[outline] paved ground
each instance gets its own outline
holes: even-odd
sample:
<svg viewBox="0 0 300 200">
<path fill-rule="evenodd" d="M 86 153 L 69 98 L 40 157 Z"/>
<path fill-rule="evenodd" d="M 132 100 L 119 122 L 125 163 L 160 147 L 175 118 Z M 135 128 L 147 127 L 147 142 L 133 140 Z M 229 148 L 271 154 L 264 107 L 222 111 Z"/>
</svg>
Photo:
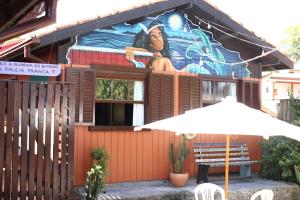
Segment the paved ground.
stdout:
<svg viewBox="0 0 300 200">
<path fill-rule="evenodd" d="M 108 185 L 106 193 L 99 195 L 98 199 L 101 200 L 121 199 L 132 200 L 163 200 L 167 199 L 178 200 L 190 200 L 194 199 L 193 189 L 197 186 L 195 179 L 191 179 L 186 187 L 177 188 L 171 185 L 168 180 L 164 181 L 150 181 L 131 183 L 124 183 L 112 184 Z M 269 180 L 263 179 L 256 177 L 254 177 L 248 180 L 231 180 L 229 183 L 229 200 L 243 200 L 250 199 L 251 195 L 257 191 L 263 189 L 271 189 L 275 194 L 274 200 L 300 200 L 300 187 L 295 184 L 288 183 Z M 224 188 L 224 182 L 222 177 L 211 181 L 210 182 L 214 183 Z M 82 192 L 83 188 L 80 188 L 81 193 Z"/>
</svg>

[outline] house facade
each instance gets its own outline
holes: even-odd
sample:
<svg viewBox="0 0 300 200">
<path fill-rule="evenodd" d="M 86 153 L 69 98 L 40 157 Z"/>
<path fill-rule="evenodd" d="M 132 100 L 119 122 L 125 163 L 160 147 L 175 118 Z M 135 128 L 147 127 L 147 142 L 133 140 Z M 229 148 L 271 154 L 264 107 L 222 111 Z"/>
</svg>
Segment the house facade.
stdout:
<svg viewBox="0 0 300 200">
<path fill-rule="evenodd" d="M 168 179 L 170 170 L 169 153 L 169 143 L 174 143 L 177 148 L 181 138 L 173 133 L 164 131 L 148 131 L 134 132 L 133 128 L 137 126 L 183 113 L 188 110 L 213 104 L 219 102 L 223 97 L 230 96 L 236 97 L 238 101 L 257 109 L 261 109 L 261 78 L 262 66 L 268 63 L 278 62 L 277 69 L 293 67 L 291 61 L 278 51 L 260 57 L 262 50 L 262 46 L 272 46 L 266 42 L 261 40 L 251 32 L 205 1 L 173 0 L 149 4 L 104 16 L 83 21 L 66 26 L 38 35 L 41 40 L 40 44 L 31 48 L 33 54 L 51 63 L 61 64 L 62 74 L 56 78 L 38 77 L 44 81 L 63 81 L 75 83 L 75 106 L 74 185 L 83 185 L 86 177 L 86 172 L 91 166 L 91 149 L 104 145 L 110 156 L 107 181 L 110 183 Z M 260 159 L 259 137 L 251 136 L 233 136 L 232 141 L 244 141 L 248 143 L 251 159 Z M 193 149 L 193 142 L 225 142 L 225 135 L 211 135 L 203 133 L 188 142 L 189 149 Z M 195 176 L 197 168 L 194 161 L 194 156 L 191 151 L 185 164 L 185 171 L 189 172 L 191 176 Z M 222 173 L 224 168 L 211 169 L 210 173 Z M 36 77 L 22 76 L 17 76 L 16 79 L 37 79 Z M 23 60 L 22 55 L 15 55 L 12 60 Z M 8 74 L 1 78 L 10 78 Z M 241 40 L 247 40 L 251 43 L 246 43 Z M 230 31 L 223 28 L 228 27 Z M 250 59 L 256 57 L 260 59 Z"/>
<path fill-rule="evenodd" d="M 262 105 L 265 109 L 274 114 L 274 116 L 277 116 L 278 109 L 278 105 L 280 102 L 280 100 L 288 99 L 292 96 L 297 99 L 299 99 L 300 97 L 300 71 L 296 69 L 291 69 L 289 70 L 282 70 L 269 72 L 264 75 L 262 79 Z"/>
</svg>

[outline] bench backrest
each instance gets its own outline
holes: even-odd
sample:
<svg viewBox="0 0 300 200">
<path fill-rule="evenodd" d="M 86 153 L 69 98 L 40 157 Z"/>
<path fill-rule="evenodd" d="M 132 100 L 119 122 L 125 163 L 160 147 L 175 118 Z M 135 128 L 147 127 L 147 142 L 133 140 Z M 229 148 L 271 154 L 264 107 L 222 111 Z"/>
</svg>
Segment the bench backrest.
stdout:
<svg viewBox="0 0 300 200">
<path fill-rule="evenodd" d="M 204 164 L 209 163 L 213 165 L 215 163 L 220 163 L 225 162 L 226 152 L 226 143 L 194 143 L 195 161 L 198 163 Z M 229 160 L 231 163 L 234 162 L 238 162 L 249 161 L 250 159 L 247 144 L 243 142 L 236 142 L 230 144 L 229 153 Z"/>
</svg>

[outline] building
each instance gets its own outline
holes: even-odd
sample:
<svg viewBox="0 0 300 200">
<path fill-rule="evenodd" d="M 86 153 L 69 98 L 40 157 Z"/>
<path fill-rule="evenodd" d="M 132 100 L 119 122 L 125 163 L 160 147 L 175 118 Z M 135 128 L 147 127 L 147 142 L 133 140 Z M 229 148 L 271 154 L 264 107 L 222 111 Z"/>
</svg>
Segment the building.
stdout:
<svg viewBox="0 0 300 200">
<path fill-rule="evenodd" d="M 75 21 L 67 20 L 60 24 L 59 14 L 63 1 L 58 1 L 58 16 L 57 23 L 47 29 L 34 32 L 40 40 L 39 44 L 30 48 L 31 53 L 52 63 L 60 64 L 63 73 L 56 78 L 40 77 L 45 81 L 64 81 L 75 83 L 75 112 L 74 181 L 75 185 L 83 185 L 87 171 L 91 164 L 91 149 L 104 145 L 110 154 L 108 183 L 167 179 L 169 175 L 169 145 L 172 141 L 177 147 L 181 138 L 174 134 L 161 131 L 144 131 L 140 133 L 132 132 L 135 126 L 180 114 L 190 109 L 210 105 L 220 101 L 225 96 L 235 96 L 241 102 L 259 110 L 261 106 L 261 68 L 269 63 L 278 63 L 275 69 L 291 69 L 294 63 L 277 50 L 261 54 L 264 47 L 274 47 L 260 38 L 205 1 L 199 0 L 146 1 L 135 1 L 137 2 L 124 8 L 119 5 L 112 5 L 95 14 L 84 18 L 79 13 Z M 245 136 L 241 137 L 233 137 L 233 141 L 246 141 L 250 150 L 250 154 L 255 160 L 260 158 L 260 150 L 258 143 L 262 137 Z M 187 143 L 191 148 L 193 141 L 214 142 L 225 141 L 225 136 L 218 136 L 203 134 Z M 191 153 L 186 163 L 186 170 L 194 177 L 197 169 L 194 162 L 194 158 Z M 25 60 L 21 52 L 16 52 L 8 59 L 20 61 Z M 213 169 L 211 173 L 222 172 L 224 169 Z"/>
<path fill-rule="evenodd" d="M 298 99 L 300 98 L 300 77 L 299 70 L 295 69 L 291 69 L 289 70 L 283 70 L 268 72 L 263 76 L 262 81 L 262 105 L 265 110 L 269 113 L 275 116 L 277 116 L 278 107 L 279 101 L 285 99 L 289 99 L 291 95 L 295 98 Z"/>
</svg>

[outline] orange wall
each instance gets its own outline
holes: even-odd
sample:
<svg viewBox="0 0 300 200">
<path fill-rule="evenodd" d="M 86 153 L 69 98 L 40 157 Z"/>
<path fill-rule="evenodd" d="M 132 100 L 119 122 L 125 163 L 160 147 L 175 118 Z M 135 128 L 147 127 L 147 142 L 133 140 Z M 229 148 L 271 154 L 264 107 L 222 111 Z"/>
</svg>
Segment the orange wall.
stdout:
<svg viewBox="0 0 300 200">
<path fill-rule="evenodd" d="M 75 185 L 84 185 L 86 175 L 86 171 L 91 167 L 91 152 L 93 148 L 104 145 L 106 148 L 110 156 L 109 164 L 108 168 L 109 174 L 106 181 L 112 183 L 119 182 L 142 181 L 149 180 L 155 180 L 168 179 L 170 169 L 169 154 L 169 144 L 174 141 L 177 148 L 181 138 L 181 137 L 169 132 L 163 131 L 145 131 L 141 132 L 123 131 L 96 131 L 90 132 L 86 126 L 77 126 L 75 129 Z M 202 134 L 187 143 L 190 150 L 190 153 L 185 163 L 185 168 L 190 174 L 190 176 L 195 176 L 196 174 L 197 167 L 194 162 L 193 148 L 192 143 L 196 141 L 207 142 L 225 142 L 225 135 L 214 135 Z M 260 159 L 260 149 L 257 142 L 261 141 L 261 137 L 253 136 L 232 136 L 231 141 L 246 141 L 248 144 L 251 159 Z M 220 173 L 225 170 L 222 168 L 211 168 L 209 173 Z M 258 171 L 258 167 L 254 167 L 254 171 Z M 238 168 L 232 168 L 232 172 Z"/>
</svg>

